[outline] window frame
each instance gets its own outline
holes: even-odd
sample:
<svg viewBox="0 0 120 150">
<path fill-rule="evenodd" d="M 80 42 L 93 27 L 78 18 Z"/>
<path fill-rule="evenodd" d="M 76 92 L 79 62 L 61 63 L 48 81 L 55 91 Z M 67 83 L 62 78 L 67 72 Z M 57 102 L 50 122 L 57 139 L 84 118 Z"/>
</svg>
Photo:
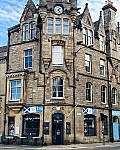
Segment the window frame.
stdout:
<svg viewBox="0 0 120 150">
<path fill-rule="evenodd" d="M 100 50 L 104 52 L 104 36 L 100 35 Z"/>
<path fill-rule="evenodd" d="M 53 34 L 54 33 L 54 28 L 53 27 L 54 26 L 54 19 L 52 17 L 49 17 L 47 18 L 47 31 L 48 31 L 48 34 Z M 49 23 L 49 19 L 52 23 Z M 51 29 L 48 28 L 51 27 Z M 51 30 L 52 32 L 49 32 Z M 50 19 L 51 19 L 51 20 Z"/>
<path fill-rule="evenodd" d="M 86 46 L 87 44 L 87 28 L 85 27 L 83 27 L 83 42 Z"/>
<path fill-rule="evenodd" d="M 100 59 L 100 74 L 101 76 L 105 77 L 105 60 L 104 59 Z M 104 71 L 102 75 L 101 72 L 101 71 L 103 70 Z M 103 69 L 101 70 L 102 67 Z M 104 65 L 103 66 L 103 64 L 104 64 Z"/>
<path fill-rule="evenodd" d="M 88 102 L 92 102 L 92 84 L 89 82 L 86 83 L 86 101 Z M 87 87 L 87 83 L 88 85 L 90 87 Z M 88 100 L 87 98 L 88 96 L 89 98 Z M 89 90 L 89 91 L 88 92 L 88 90 Z M 88 93 L 88 94 L 87 95 L 87 93 Z"/>
<path fill-rule="evenodd" d="M 31 40 L 35 38 L 35 29 L 36 25 L 35 27 L 35 22 L 31 22 L 30 25 L 30 38 Z M 32 35 L 32 31 L 34 31 L 34 37 L 32 37 L 33 33 Z M 31 28 L 31 25 L 34 24 L 34 28 Z"/>
<path fill-rule="evenodd" d="M 29 30 L 28 27 L 28 23 L 24 23 L 26 24 L 23 24 L 23 41 L 28 41 L 28 34 Z M 25 28 L 27 25 L 27 29 Z"/>
<path fill-rule="evenodd" d="M 52 78 L 52 98 L 55 99 L 63 99 L 64 97 L 64 79 L 58 76 L 53 78 Z M 56 85 L 58 86 L 54 85 L 53 83 L 55 82 L 53 80 L 55 79 L 61 79 L 63 84 L 61 85 Z M 53 96 L 54 92 L 53 89 L 55 86 L 57 87 L 57 91 L 56 90 L 55 95 L 56 93 L 57 92 L 57 96 Z M 59 97 L 58 94 L 60 91 L 62 93 L 62 97 Z M 62 87 L 63 90 L 62 91 L 58 90 L 59 87 Z M 58 82 L 58 81 L 57 80 L 57 82 Z M 56 89 L 56 88 L 55 87 L 55 89 Z"/>
<path fill-rule="evenodd" d="M 60 18 L 55 18 L 55 34 L 61 34 L 62 32 L 62 19 Z M 57 22 L 59 19 L 60 23 Z M 58 29 L 58 30 L 57 31 L 57 29 Z"/>
<path fill-rule="evenodd" d="M 93 43 L 93 31 L 89 29 L 88 32 L 88 46 L 92 45 Z"/>
<path fill-rule="evenodd" d="M 102 124 L 103 126 L 104 124 L 104 135 L 108 135 L 108 123 L 107 119 L 108 121 L 107 117 L 108 118 L 105 114 L 104 117 L 103 121 Z"/>
<path fill-rule="evenodd" d="M 106 87 L 107 86 L 103 85 L 101 87 L 101 102 L 102 104 L 106 104 Z M 103 87 L 105 90 L 103 92 Z M 104 94 L 105 92 L 105 97 L 103 96 Z M 105 99 L 105 102 L 102 100 Z"/>
<path fill-rule="evenodd" d="M 116 88 L 112 88 L 112 104 L 115 105 L 116 105 L 116 92 Z M 113 103 L 113 95 L 114 97 L 114 101 L 115 103 Z M 114 89 L 114 93 L 113 91 Z"/>
<path fill-rule="evenodd" d="M 91 56 L 90 54 L 85 54 L 85 67 L 87 73 L 91 73 Z M 89 67 L 90 69 L 90 71 L 87 71 L 87 67 Z M 89 63 L 89 66 L 86 65 L 86 63 Z M 86 59 L 87 58 L 89 57 L 89 60 Z"/>
<path fill-rule="evenodd" d="M 32 49 L 28 49 L 28 50 L 24 50 L 24 69 L 31 69 L 33 66 L 33 53 Z M 32 57 L 32 66 L 31 67 L 27 66 L 29 67 L 25 67 L 26 63 L 26 58 L 29 58 Z M 28 51 L 29 54 L 29 51 L 32 51 L 32 55 L 25 56 L 25 52 Z M 27 63 L 29 64 L 28 61 Z"/>
<path fill-rule="evenodd" d="M 15 132 L 15 117 L 8 117 L 8 132 L 8 136 L 12 136 L 10 137 L 14 136 Z M 11 121 L 9 120 L 13 119 L 14 120 L 13 123 L 10 124 Z M 13 124 L 13 128 L 11 125 L 11 127 L 14 129 L 9 129 L 11 124 L 12 126 Z M 10 135 L 10 131 L 12 131 L 13 130 L 13 134 Z"/>
<path fill-rule="evenodd" d="M 67 18 L 63 18 L 63 34 L 64 34 L 68 35 L 69 34 L 69 19 Z M 67 20 L 68 21 L 65 25 L 65 20 Z M 67 33 L 65 33 L 66 29 L 65 31 L 66 28 L 67 26 Z"/>
</svg>

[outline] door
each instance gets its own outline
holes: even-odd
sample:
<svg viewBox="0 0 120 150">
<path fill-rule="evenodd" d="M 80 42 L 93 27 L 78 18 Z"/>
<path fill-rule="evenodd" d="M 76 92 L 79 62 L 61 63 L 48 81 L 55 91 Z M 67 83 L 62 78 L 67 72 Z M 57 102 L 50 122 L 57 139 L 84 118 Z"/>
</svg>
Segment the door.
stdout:
<svg viewBox="0 0 120 150">
<path fill-rule="evenodd" d="M 113 119 L 113 136 L 114 140 L 119 140 L 119 124 L 118 117 L 115 116 Z"/>
<path fill-rule="evenodd" d="M 61 114 L 54 114 L 52 118 L 52 144 L 59 145 L 59 144 L 63 144 L 63 115 Z"/>
</svg>

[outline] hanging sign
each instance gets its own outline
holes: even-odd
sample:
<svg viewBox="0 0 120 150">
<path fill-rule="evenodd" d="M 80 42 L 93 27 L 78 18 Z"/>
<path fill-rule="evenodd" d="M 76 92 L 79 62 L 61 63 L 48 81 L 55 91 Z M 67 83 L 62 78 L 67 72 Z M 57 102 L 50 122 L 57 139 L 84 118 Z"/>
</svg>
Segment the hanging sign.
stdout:
<svg viewBox="0 0 120 150">
<path fill-rule="evenodd" d="M 42 112 L 42 106 L 36 106 L 32 107 L 24 107 L 24 113 L 37 113 Z"/>
<path fill-rule="evenodd" d="M 83 108 L 83 113 L 86 114 L 92 114 L 96 115 L 97 113 L 97 109 L 91 108 Z"/>
</svg>

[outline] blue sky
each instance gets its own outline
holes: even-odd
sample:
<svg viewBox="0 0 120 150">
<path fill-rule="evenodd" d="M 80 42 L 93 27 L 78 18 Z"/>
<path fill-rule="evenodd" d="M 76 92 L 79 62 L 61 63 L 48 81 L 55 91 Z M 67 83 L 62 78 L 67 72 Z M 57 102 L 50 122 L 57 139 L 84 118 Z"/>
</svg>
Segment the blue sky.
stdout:
<svg viewBox="0 0 120 150">
<path fill-rule="evenodd" d="M 8 28 L 13 26 L 19 23 L 20 18 L 23 11 L 27 2 L 27 0 L 0 0 L 0 46 L 4 46 L 7 45 L 7 30 Z M 100 12 L 105 3 L 105 0 L 78 0 L 78 7 L 81 7 L 80 13 L 82 13 L 84 9 L 85 5 L 85 3 L 88 3 L 89 8 L 93 21 L 94 21 L 98 20 L 99 16 L 99 12 Z M 116 15 L 116 20 L 117 22 L 120 21 L 120 0 L 111 0 L 113 1 L 113 5 L 118 9 L 118 11 Z M 32 1 L 36 4 L 39 3 L 39 0 L 34 0 Z"/>
</svg>

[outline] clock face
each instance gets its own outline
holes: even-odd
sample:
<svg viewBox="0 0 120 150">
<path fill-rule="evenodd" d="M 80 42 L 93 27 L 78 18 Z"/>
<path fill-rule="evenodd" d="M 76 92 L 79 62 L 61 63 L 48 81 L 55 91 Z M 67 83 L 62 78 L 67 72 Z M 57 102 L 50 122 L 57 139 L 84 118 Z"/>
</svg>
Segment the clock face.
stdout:
<svg viewBox="0 0 120 150">
<path fill-rule="evenodd" d="M 63 13 L 63 8 L 59 5 L 58 5 L 54 7 L 54 12 L 59 15 Z"/>
</svg>

